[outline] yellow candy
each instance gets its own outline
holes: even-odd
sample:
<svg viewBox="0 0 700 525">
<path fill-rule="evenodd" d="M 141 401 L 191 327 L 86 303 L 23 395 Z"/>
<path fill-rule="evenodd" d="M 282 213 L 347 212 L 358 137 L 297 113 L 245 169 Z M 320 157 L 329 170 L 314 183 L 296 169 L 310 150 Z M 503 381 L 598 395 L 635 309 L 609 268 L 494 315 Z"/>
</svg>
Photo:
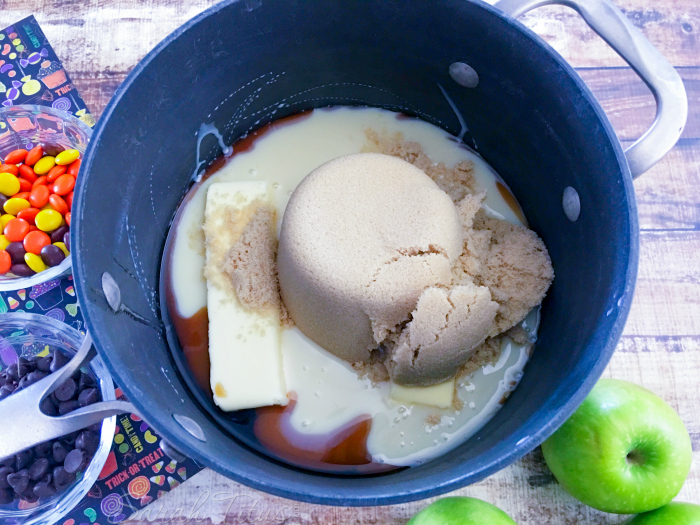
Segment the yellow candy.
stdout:
<svg viewBox="0 0 700 525">
<path fill-rule="evenodd" d="M 24 256 L 25 263 L 34 271 L 37 273 L 44 271 L 47 267 L 44 263 L 40 256 L 32 253 L 26 253 Z"/>
<path fill-rule="evenodd" d="M 65 243 L 61 242 L 55 242 L 53 244 L 62 250 L 66 256 L 67 258 L 70 254 Z"/>
<path fill-rule="evenodd" d="M 63 218 L 61 214 L 54 210 L 42 210 L 36 215 L 35 220 L 35 224 L 39 230 L 46 232 L 52 231 L 60 226 Z"/>
<path fill-rule="evenodd" d="M 46 210 L 54 210 L 53 206 L 50 205 L 52 204 L 47 204 L 40 209 L 41 211 Z"/>
<path fill-rule="evenodd" d="M 4 250 L 10 243 L 10 242 L 4 235 L 0 235 L 0 250 Z"/>
<path fill-rule="evenodd" d="M 58 165 L 66 165 L 70 164 L 79 158 L 80 154 L 78 150 L 74 149 L 69 149 L 71 150 L 66 150 L 58 154 L 55 158 L 55 163 Z"/>
<path fill-rule="evenodd" d="M 15 218 L 15 216 L 10 214 L 5 214 L 1 216 L 0 217 L 0 225 L 1 223 L 3 229 L 9 221 Z"/>
<path fill-rule="evenodd" d="M 41 176 L 47 174 L 56 164 L 55 157 L 50 156 L 46 156 L 39 159 L 33 167 L 36 174 Z"/>
<path fill-rule="evenodd" d="M 19 192 L 20 186 L 19 179 L 11 173 L 4 172 L 0 174 L 0 193 L 8 197 L 14 195 Z"/>
<path fill-rule="evenodd" d="M 11 198 L 5 202 L 4 206 L 4 210 L 9 214 L 16 216 L 19 212 L 25 209 L 30 207 L 30 203 L 26 199 L 18 198 Z"/>
</svg>

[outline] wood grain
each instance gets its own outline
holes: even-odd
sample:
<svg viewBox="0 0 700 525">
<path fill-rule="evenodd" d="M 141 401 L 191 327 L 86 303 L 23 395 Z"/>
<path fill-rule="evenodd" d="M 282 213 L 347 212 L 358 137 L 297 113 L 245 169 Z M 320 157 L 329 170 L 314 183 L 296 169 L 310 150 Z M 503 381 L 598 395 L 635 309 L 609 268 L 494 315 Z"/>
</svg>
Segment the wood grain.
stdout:
<svg viewBox="0 0 700 525">
<path fill-rule="evenodd" d="M 694 0 L 615 0 L 633 22 L 681 72 L 690 100 L 690 117 L 681 141 L 659 164 L 635 182 L 639 210 L 641 250 L 639 276 L 635 297 L 627 328 L 604 375 L 638 382 L 662 396 L 678 411 L 688 427 L 693 442 L 694 466 L 678 499 L 700 503 L 700 400 L 697 395 L 697 378 L 700 374 L 700 269 L 697 260 L 700 249 L 700 43 L 696 35 L 700 30 L 700 3 Z M 89 107 L 98 116 L 130 69 L 164 37 L 188 19 L 214 4 L 216 0 L 0 0 L 0 25 L 5 26 L 34 13 Z M 270 496 L 231 481 L 207 469 L 131 518 L 133 523 L 206 523 L 369 524 L 401 525 L 430 501 L 384 507 L 351 509 L 308 505 Z M 600 102 L 625 146 L 642 134 L 654 118 L 655 104 L 647 88 L 613 51 L 570 9 L 546 6 L 522 17 L 522 22 L 544 38 L 576 68 Z M 550 474 L 537 449 L 523 459 L 483 481 L 455 493 L 483 498 L 506 510 L 520 525 L 569 524 L 620 524 L 627 518 L 599 513 L 579 503 L 565 493 Z"/>
</svg>

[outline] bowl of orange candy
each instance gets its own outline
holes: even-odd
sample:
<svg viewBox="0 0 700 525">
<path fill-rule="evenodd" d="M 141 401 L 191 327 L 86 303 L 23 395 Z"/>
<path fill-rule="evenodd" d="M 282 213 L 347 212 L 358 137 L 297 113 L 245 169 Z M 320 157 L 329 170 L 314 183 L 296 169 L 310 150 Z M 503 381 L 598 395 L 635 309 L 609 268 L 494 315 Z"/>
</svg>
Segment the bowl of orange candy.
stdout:
<svg viewBox="0 0 700 525">
<path fill-rule="evenodd" d="M 69 273 L 71 264 L 70 249 L 71 212 L 76 179 L 79 175 L 80 165 L 92 131 L 88 125 L 67 112 L 43 106 L 19 105 L 0 109 L 0 291 L 22 289 Z"/>
</svg>

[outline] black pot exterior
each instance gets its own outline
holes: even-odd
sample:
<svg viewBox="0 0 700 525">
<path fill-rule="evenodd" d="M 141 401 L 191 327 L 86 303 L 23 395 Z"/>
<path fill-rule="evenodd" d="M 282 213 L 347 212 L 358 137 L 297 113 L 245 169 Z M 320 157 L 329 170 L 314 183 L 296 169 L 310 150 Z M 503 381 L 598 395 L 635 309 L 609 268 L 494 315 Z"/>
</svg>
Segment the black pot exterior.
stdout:
<svg viewBox="0 0 700 525">
<path fill-rule="evenodd" d="M 164 438 L 197 461 L 247 485 L 288 498 L 335 505 L 373 505 L 398 503 L 434 496 L 477 481 L 512 463 L 543 441 L 572 413 L 601 375 L 617 344 L 630 307 L 638 257 L 638 227 L 632 182 L 624 155 L 605 114 L 572 68 L 533 33 L 487 4 L 475 0 L 291 1 L 225 1 L 195 18 L 160 43 L 131 73 L 108 106 L 93 135 L 76 192 L 72 246 L 79 301 L 98 350 L 127 396 Z M 461 113 L 478 150 L 512 188 L 534 230 L 546 241 L 557 277 L 543 305 L 540 338 L 521 383 L 505 405 L 483 429 L 459 448 L 422 466 L 374 477 L 346 477 L 318 474 L 273 461 L 231 437 L 197 403 L 172 362 L 158 295 L 161 256 L 171 220 L 191 181 L 197 159 L 196 136 L 201 124 L 214 123 L 227 143 L 269 121 L 315 107 L 334 105 L 372 105 L 417 116 L 457 135 L 463 128 L 445 93 Z M 120 287 L 122 303 L 144 319 L 111 309 L 102 292 L 102 273 L 109 272 Z M 448 67 L 459 60 L 473 66 L 480 78 L 477 88 L 464 88 L 449 78 Z M 562 194 L 569 185 L 577 190 L 582 205 L 579 219 L 572 223 L 562 210 Z M 185 432 L 172 416 L 190 417 L 202 428 L 206 443 Z M 202 142 L 202 159 L 210 163 L 221 151 L 211 135 Z"/>
</svg>

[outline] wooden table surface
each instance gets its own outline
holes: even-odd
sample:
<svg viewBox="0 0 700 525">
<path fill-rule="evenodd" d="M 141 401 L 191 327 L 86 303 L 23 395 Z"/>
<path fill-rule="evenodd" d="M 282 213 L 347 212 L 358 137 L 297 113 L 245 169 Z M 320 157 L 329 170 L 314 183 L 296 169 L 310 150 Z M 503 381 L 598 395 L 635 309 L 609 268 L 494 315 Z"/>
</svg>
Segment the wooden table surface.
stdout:
<svg viewBox="0 0 700 525">
<path fill-rule="evenodd" d="M 623 337 L 604 375 L 636 382 L 656 392 L 677 410 L 691 433 L 694 461 L 690 475 L 677 499 L 700 504 L 700 263 L 700 26 L 700 2 L 696 0 L 617 0 L 618 6 L 681 73 L 690 99 L 690 114 L 683 136 L 674 149 L 656 166 L 635 183 L 641 232 L 641 255 L 635 299 Z M 89 107 L 98 116 L 132 67 L 163 38 L 194 15 L 215 4 L 216 0 L 0 0 L 0 28 L 34 14 Z M 402 524 L 429 501 L 373 508 L 340 508 L 303 504 L 267 495 L 231 481 L 207 469 L 152 504 L 132 519 L 134 523 L 185 523 Z M 622 142 L 627 144 L 639 137 L 653 120 L 655 103 L 648 89 L 610 48 L 572 11 L 562 7 L 546 7 L 524 16 L 521 20 L 550 43 L 577 69 L 604 107 Z M 539 448 L 516 463 L 481 482 L 453 493 L 482 498 L 502 508 L 521 525 L 564 524 L 622 524 L 624 517 L 599 513 L 577 502 L 557 485 L 544 463 Z"/>
</svg>

